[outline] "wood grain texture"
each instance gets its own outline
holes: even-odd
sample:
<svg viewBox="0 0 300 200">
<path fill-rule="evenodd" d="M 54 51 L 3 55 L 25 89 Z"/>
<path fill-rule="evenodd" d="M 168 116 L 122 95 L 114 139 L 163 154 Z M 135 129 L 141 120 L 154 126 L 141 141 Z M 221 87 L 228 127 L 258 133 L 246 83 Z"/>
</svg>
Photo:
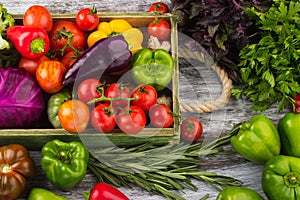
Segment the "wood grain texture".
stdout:
<svg viewBox="0 0 300 200">
<path fill-rule="evenodd" d="M 79 0 L 68 1 L 58 0 L 49 1 L 45 0 L 3 0 L 1 1 L 11 14 L 23 14 L 28 7 L 35 4 L 46 6 L 52 13 L 60 14 L 65 13 L 74 13 L 83 7 L 95 5 L 99 12 L 111 12 L 146 11 L 149 5 L 155 1 L 147 0 L 136 1 L 130 0 L 111 0 L 101 1 Z M 180 102 L 203 102 L 215 99 L 219 96 L 222 91 L 221 83 L 215 72 L 197 61 L 192 61 L 180 60 L 184 64 L 180 65 L 179 81 L 180 85 Z M 200 169 L 218 173 L 218 174 L 230 176 L 242 180 L 245 186 L 254 189 L 264 196 L 261 187 L 261 174 L 264 166 L 254 164 L 235 154 L 219 155 L 213 157 L 205 157 L 205 161 Z M 251 103 L 246 101 L 238 100 L 231 98 L 229 104 L 219 110 L 208 113 L 196 114 L 198 113 L 182 113 L 183 117 L 190 116 L 194 116 L 200 118 L 203 124 L 204 130 L 204 137 L 217 137 L 231 130 L 234 124 L 248 120 L 255 112 L 250 109 Z M 82 192 L 88 192 L 97 180 L 89 171 L 82 183 L 73 190 L 68 192 L 55 189 L 47 180 L 40 167 L 41 152 L 37 151 L 31 151 L 31 154 L 36 162 L 37 166 L 37 176 L 29 183 L 28 188 L 29 188 L 35 186 L 43 187 L 62 195 L 70 199 L 83 199 Z M 209 199 L 214 200 L 219 192 L 206 184 L 200 181 L 193 180 L 199 189 L 197 192 L 187 190 L 181 195 L 188 200 L 197 200 L 206 194 L 210 195 Z M 132 189 L 124 188 L 120 188 L 130 199 L 135 200 L 143 199 L 148 200 L 163 200 L 163 197 L 156 195 L 151 196 L 146 192 L 135 185 Z M 276 104 L 264 113 L 276 123 L 285 113 L 278 113 Z M 233 152 L 232 146 L 228 145 L 224 148 L 229 152 Z M 21 199 L 25 199 L 28 192 L 23 195 Z M 170 5 L 170 1 L 163 1 L 165 2 Z M 178 37 L 184 37 L 183 35 Z"/>
</svg>

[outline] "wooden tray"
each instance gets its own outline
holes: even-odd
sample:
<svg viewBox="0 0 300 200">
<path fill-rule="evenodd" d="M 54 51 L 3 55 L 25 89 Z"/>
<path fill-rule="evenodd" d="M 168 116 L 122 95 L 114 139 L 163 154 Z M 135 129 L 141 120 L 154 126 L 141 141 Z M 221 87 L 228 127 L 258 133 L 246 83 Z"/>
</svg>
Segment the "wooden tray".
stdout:
<svg viewBox="0 0 300 200">
<path fill-rule="evenodd" d="M 111 133 L 101 133 L 91 128 L 84 132 L 77 135 L 68 132 L 63 129 L 45 128 L 44 127 L 28 129 L 4 129 L 0 130 L 0 145 L 5 145 L 13 143 L 18 143 L 23 145 L 30 150 L 40 150 L 45 143 L 56 138 L 64 141 L 79 140 L 83 141 L 88 146 L 108 146 L 112 145 L 121 146 L 128 146 L 140 144 L 148 141 L 156 144 L 175 143 L 179 142 L 179 118 L 175 117 L 173 128 L 165 128 L 161 129 L 153 128 L 145 128 L 138 135 L 131 136 L 121 132 L 117 129 L 112 131 Z M 172 91 L 170 95 L 172 102 L 171 108 L 174 113 L 180 114 L 179 102 L 178 75 L 178 60 L 177 25 L 171 14 L 159 15 L 159 18 L 163 18 L 170 22 L 171 28 L 171 35 L 170 39 L 171 45 L 171 50 L 175 63 L 175 72 L 170 87 Z M 126 19 L 133 27 L 144 28 L 158 16 L 154 14 L 140 12 L 138 13 L 99 13 L 100 21 L 109 21 L 113 19 Z M 75 21 L 75 14 L 65 14 L 63 15 L 53 15 L 54 21 L 65 20 Z M 15 15 L 16 24 L 22 24 L 22 15 Z M 146 41 L 148 37 L 144 34 Z"/>
</svg>

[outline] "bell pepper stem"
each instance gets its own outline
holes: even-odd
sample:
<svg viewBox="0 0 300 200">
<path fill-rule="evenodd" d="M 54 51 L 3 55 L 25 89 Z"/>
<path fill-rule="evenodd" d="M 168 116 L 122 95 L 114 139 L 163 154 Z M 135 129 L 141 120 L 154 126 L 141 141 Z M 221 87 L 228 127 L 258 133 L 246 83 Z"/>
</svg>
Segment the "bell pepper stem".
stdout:
<svg viewBox="0 0 300 200">
<path fill-rule="evenodd" d="M 71 152 L 67 151 L 59 151 L 57 155 L 57 158 L 62 162 L 66 164 L 70 163 L 72 159 L 72 155 Z"/>
<path fill-rule="evenodd" d="M 40 53 L 44 52 L 45 48 L 44 50 L 46 43 L 45 45 L 45 41 L 41 38 L 37 38 L 33 40 L 32 40 L 30 44 L 30 51 L 33 53 Z"/>
</svg>

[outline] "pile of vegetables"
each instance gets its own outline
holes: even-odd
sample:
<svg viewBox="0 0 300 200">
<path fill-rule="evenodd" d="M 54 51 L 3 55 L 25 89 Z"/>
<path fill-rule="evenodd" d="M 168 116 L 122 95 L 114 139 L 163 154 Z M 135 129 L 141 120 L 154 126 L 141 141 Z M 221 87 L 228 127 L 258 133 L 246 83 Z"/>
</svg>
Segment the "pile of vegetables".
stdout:
<svg viewBox="0 0 300 200">
<path fill-rule="evenodd" d="M 128 148 L 104 148 L 88 149 L 80 142 L 66 142 L 55 139 L 48 142 L 42 147 L 41 167 L 49 182 L 57 189 L 72 191 L 82 181 L 88 169 L 98 178 L 98 183 L 83 195 L 86 199 L 129 199 L 116 188 L 122 186 L 129 187 L 133 184 L 137 185 L 152 194 L 157 194 L 170 199 L 185 199 L 173 191 L 198 190 L 190 179 L 197 179 L 205 182 L 219 191 L 218 199 L 264 199 L 255 191 L 244 187 L 238 179 L 202 171 L 198 168 L 203 161 L 200 156 L 209 156 L 222 152 L 221 146 L 229 142 L 238 154 L 257 164 L 264 164 L 262 179 L 262 190 L 270 200 L 300 198 L 298 192 L 300 152 L 297 142 L 300 128 L 299 102 L 298 37 L 299 1 L 273 1 L 172 1 L 172 10 L 181 28 L 207 50 L 221 67 L 225 68 L 233 80 L 243 84 L 244 88 L 234 88 L 231 93 L 236 97 L 250 99 L 254 104 L 253 109 L 263 111 L 267 109 L 273 104 L 279 102 L 278 111 L 289 105 L 293 105 L 293 112 L 288 113 L 281 119 L 276 127 L 270 119 L 263 114 L 255 114 L 249 121 L 238 124 L 226 135 L 204 145 L 199 142 L 203 129 L 201 122 L 198 118 L 183 118 L 181 125 L 181 143 L 158 146 L 148 143 Z M 0 128 L 31 128 L 39 125 L 39 120 L 43 114 L 47 114 L 47 118 L 52 128 L 62 128 L 71 133 L 81 134 L 90 127 L 101 133 L 111 133 L 115 128 L 126 134 L 138 134 L 146 127 L 169 128 L 174 126 L 174 117 L 181 117 L 172 112 L 172 104 L 168 103 L 158 103 L 158 99 L 169 89 L 174 72 L 174 60 L 170 53 L 170 23 L 158 16 L 170 11 L 163 2 L 155 2 L 147 11 L 157 13 L 157 19 L 148 24 L 147 35 L 123 19 L 115 19 L 102 23 L 95 8 L 85 8 L 77 12 L 75 21 L 53 21 L 51 14 L 45 7 L 36 5 L 29 8 L 25 13 L 21 24 L 16 24 L 13 18 L 1 4 L 0 23 L 1 36 L 0 41 L 0 90 Z M 26 181 L 35 176 L 35 164 L 26 148 L 21 145 L 11 144 L 0 148 L 0 177 L 3 190 L 0 194 L 0 199 L 15 199 L 21 196 L 26 186 Z M 27 199 L 46 198 L 67 199 L 43 188 L 32 187 Z M 146 37 L 167 44 L 153 48 L 144 46 Z M 130 83 L 111 81 L 105 77 L 119 77 L 125 74 L 131 77 Z M 202 50 L 188 40 L 186 44 L 191 50 Z M 35 17 L 37 9 L 41 16 Z M 16 179 L 21 180 L 16 185 Z"/>
<path fill-rule="evenodd" d="M 280 119 L 277 127 L 265 114 L 254 114 L 249 120 L 236 125 L 236 133 L 231 137 L 230 142 L 233 148 L 241 155 L 245 158 L 257 164 L 264 165 L 264 169 L 262 173 L 262 188 L 269 200 L 296 199 L 300 199 L 299 188 L 299 178 L 300 168 L 299 164 L 300 158 L 300 153 L 298 144 L 300 123 L 300 115 L 292 112 L 288 112 Z M 255 192 L 251 194 L 246 190 L 233 187 L 234 188 L 228 188 L 219 196 L 236 197 L 233 199 L 238 199 L 239 195 L 246 195 L 252 198 L 248 199 L 257 199 Z"/>
</svg>

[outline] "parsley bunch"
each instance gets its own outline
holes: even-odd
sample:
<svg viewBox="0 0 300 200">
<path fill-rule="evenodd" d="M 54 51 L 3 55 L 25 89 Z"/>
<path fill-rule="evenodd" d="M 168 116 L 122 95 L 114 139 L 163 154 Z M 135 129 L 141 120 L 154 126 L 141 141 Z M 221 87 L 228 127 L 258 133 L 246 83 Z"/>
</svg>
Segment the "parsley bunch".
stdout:
<svg viewBox="0 0 300 200">
<path fill-rule="evenodd" d="M 241 82 L 244 87 L 232 89 L 232 95 L 239 99 L 244 98 L 250 100 L 253 104 L 252 109 L 258 111 L 265 111 L 273 104 L 278 103 L 278 111 L 281 111 L 290 104 L 297 93 L 300 93 L 300 85 L 299 87 L 300 76 L 300 2 L 296 1 L 288 1 L 274 0 L 272 5 L 267 12 L 261 12 L 252 7 L 247 10 L 247 14 L 255 19 L 256 23 L 260 30 L 261 38 L 259 42 L 254 44 L 249 44 L 240 51 L 240 60 L 239 64 L 241 76 Z"/>
</svg>

